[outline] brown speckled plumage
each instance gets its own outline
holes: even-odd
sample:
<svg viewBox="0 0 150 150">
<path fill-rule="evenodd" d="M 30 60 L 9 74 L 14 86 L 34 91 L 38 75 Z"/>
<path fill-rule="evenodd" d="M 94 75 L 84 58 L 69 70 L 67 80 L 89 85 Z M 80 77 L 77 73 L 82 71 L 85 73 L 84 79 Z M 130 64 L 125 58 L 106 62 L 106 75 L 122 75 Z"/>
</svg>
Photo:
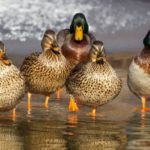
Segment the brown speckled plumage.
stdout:
<svg viewBox="0 0 150 150">
<path fill-rule="evenodd" d="M 96 60 L 92 62 L 92 60 L 80 64 L 76 67 L 74 68 L 69 77 L 66 83 L 66 87 L 68 92 L 72 95 L 81 103 L 89 106 L 96 107 L 104 104 L 116 97 L 119 93 L 121 89 L 122 85 L 121 79 L 118 76 L 114 70 L 108 62 L 106 61 L 105 56 L 103 57 L 99 56 Z M 95 50 L 97 51 L 99 49 L 94 49 L 95 52 Z M 99 45 L 99 43 L 94 44 L 97 45 Z M 98 53 L 94 53 L 97 55 L 98 57 Z"/>
<path fill-rule="evenodd" d="M 53 50 L 53 49 L 50 45 L 54 44 L 53 42 L 49 44 L 50 48 L 49 49 L 45 47 L 41 53 L 34 53 L 32 54 L 24 60 L 23 64 L 21 67 L 21 71 L 23 74 L 25 78 L 27 87 L 27 91 L 31 92 L 32 93 L 37 93 L 41 94 L 48 95 L 53 92 L 57 90 L 55 89 L 62 87 L 64 84 L 72 68 L 72 66 L 61 53 L 60 51 L 58 52 Z M 55 37 L 50 37 L 52 38 L 54 38 Z M 45 37 L 48 38 L 50 38 L 49 37 Z"/>
<path fill-rule="evenodd" d="M 15 107 L 18 102 L 20 102 L 20 100 L 23 96 L 25 91 L 25 86 L 24 79 L 20 72 L 18 68 L 12 64 L 10 65 L 6 65 L 2 62 L 0 60 L 0 111 L 7 111 Z"/>
</svg>

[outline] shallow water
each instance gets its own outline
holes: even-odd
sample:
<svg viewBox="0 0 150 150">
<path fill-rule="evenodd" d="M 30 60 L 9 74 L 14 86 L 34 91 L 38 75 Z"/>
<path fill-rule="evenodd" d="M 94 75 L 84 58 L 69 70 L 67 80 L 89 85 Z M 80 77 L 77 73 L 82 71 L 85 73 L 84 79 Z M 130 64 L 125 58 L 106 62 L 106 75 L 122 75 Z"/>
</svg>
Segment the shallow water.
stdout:
<svg viewBox="0 0 150 150">
<path fill-rule="evenodd" d="M 128 66 L 131 61 L 131 57 L 128 53 L 127 55 L 123 54 L 124 55 L 110 56 L 110 61 L 112 65 L 116 69 L 117 73 L 121 76 L 123 83 L 123 87 L 121 92 L 118 97 L 114 100 L 105 105 L 98 108 L 97 111 L 97 116 L 94 118 L 88 115 L 91 110 L 92 109 L 85 106 L 79 106 L 80 110 L 78 113 L 69 113 L 68 110 L 69 95 L 65 91 L 64 89 L 60 100 L 56 99 L 56 94 L 51 95 L 51 101 L 50 99 L 48 110 L 43 107 L 44 97 L 39 95 L 33 95 L 32 100 L 32 109 L 31 114 L 27 114 L 27 96 L 24 97 L 22 102 L 17 106 L 17 116 L 16 121 L 11 121 L 13 120 L 7 116 L 12 112 L 1 113 L 0 118 L 0 149 L 5 150 L 9 149 L 14 150 L 39 150 L 43 149 L 50 150 L 63 150 L 67 149 L 76 150 L 95 150 L 100 149 L 105 150 L 144 150 L 149 149 L 150 145 L 150 112 L 142 113 L 140 111 L 140 100 L 131 93 L 128 89 L 126 79 Z M 17 56 L 18 60 L 16 59 L 19 65 L 21 63 L 20 56 Z"/>
<path fill-rule="evenodd" d="M 133 112 L 132 116 L 125 120 L 121 120 L 109 119 L 105 116 L 101 115 L 96 118 L 92 118 L 86 114 L 90 111 L 86 109 L 88 108 L 82 110 L 82 112 L 75 114 L 68 113 L 66 109 L 67 107 L 65 101 L 51 100 L 50 105 L 48 111 L 43 108 L 32 108 L 32 115 L 26 115 L 25 102 L 20 105 L 18 109 L 18 116 L 16 121 L 11 121 L 11 119 L 0 119 L 0 149 L 6 150 L 4 149 L 20 150 L 25 149 L 29 150 L 42 149 L 57 149 L 61 150 L 66 149 L 80 150 L 84 149 L 110 149 L 114 150 L 119 149 L 123 150 L 126 149 L 130 150 L 133 149 L 140 150 L 144 149 L 149 149 L 150 143 L 150 112 L 143 114 L 139 112 Z M 42 106 L 42 104 L 33 102 L 33 105 L 37 105 Z"/>
<path fill-rule="evenodd" d="M 32 100 L 32 109 L 31 114 L 27 114 L 27 97 L 25 97 L 21 103 L 17 107 L 17 116 L 16 121 L 12 121 L 11 118 L 7 118 L 7 115 L 12 112 L 8 112 L 0 115 L 6 116 L 0 119 L 0 149 L 7 150 L 5 149 L 20 150 L 39 150 L 43 149 L 50 150 L 63 150 L 67 149 L 76 150 L 97 150 L 97 149 L 101 150 L 107 149 L 116 150 L 144 150 L 149 149 L 150 143 L 150 112 L 142 113 L 140 111 L 140 101 L 133 95 L 129 91 L 126 84 L 125 71 L 118 70 L 118 72 L 122 77 L 124 84 L 123 88 L 120 94 L 116 99 L 109 103 L 97 109 L 97 116 L 93 118 L 89 116 L 90 108 L 83 106 L 79 106 L 81 110 L 77 113 L 68 113 L 68 96 L 64 91 L 60 100 L 56 99 L 54 94 L 53 94 L 49 103 L 49 108 L 47 109 L 43 108 L 44 97 L 39 95 L 33 95 Z"/>
</svg>

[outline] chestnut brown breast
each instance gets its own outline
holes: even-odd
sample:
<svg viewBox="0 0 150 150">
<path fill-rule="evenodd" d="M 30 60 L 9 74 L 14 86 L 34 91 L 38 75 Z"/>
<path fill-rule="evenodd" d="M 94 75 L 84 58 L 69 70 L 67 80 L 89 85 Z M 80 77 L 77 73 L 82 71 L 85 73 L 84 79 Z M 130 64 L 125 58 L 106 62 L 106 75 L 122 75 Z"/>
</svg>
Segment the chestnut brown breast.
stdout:
<svg viewBox="0 0 150 150">
<path fill-rule="evenodd" d="M 82 41 L 80 42 L 76 42 L 74 39 L 72 33 L 70 36 L 69 34 L 66 38 L 66 41 L 64 43 L 62 47 L 62 53 L 65 57 L 69 59 L 73 59 L 79 63 L 88 59 L 89 52 L 91 47 L 91 41 L 89 37 L 87 36 L 89 35 L 84 35 L 84 37 Z"/>
</svg>

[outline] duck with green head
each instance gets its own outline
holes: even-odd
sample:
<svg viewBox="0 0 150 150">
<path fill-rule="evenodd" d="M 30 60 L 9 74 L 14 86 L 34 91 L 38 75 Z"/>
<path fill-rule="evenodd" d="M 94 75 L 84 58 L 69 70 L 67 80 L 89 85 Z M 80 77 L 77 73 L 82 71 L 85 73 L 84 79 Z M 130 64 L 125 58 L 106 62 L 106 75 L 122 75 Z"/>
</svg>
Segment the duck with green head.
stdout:
<svg viewBox="0 0 150 150">
<path fill-rule="evenodd" d="M 143 112 L 147 110 L 150 110 L 150 108 L 147 108 L 146 105 L 146 99 L 147 101 L 150 97 L 150 29 L 143 40 L 144 47 L 140 53 L 140 54 L 134 57 L 130 65 L 128 73 L 128 85 L 130 90 L 141 99 L 142 104 L 142 108 L 141 111 Z"/>
<path fill-rule="evenodd" d="M 59 45 L 61 46 L 62 50 L 62 54 L 69 60 L 74 62 L 75 64 L 76 65 L 81 62 L 86 61 L 88 58 L 89 52 L 92 44 L 95 38 L 94 37 L 89 31 L 89 26 L 86 19 L 85 15 L 82 13 L 76 13 L 73 18 L 70 27 L 70 29 L 65 29 L 60 31 L 57 36 L 57 40 Z M 69 107 L 72 108 L 72 111 L 77 111 L 78 109 L 76 104 L 72 101 L 72 102 L 70 101 Z"/>
<path fill-rule="evenodd" d="M 89 106 L 93 108 L 92 115 L 95 116 L 96 114 L 96 109 L 97 107 L 106 103 L 113 99 L 120 93 L 122 85 L 122 82 L 115 71 L 108 62 L 106 58 L 106 54 L 104 48 L 103 42 L 99 41 L 94 41 L 90 52 L 89 59 L 88 61 L 84 62 L 82 62 L 79 64 L 72 70 L 70 75 L 66 82 L 66 88 L 68 92 L 72 95 L 72 99 L 76 98 L 78 102 L 85 105 Z"/>
<path fill-rule="evenodd" d="M 16 105 L 20 102 L 21 98 L 24 96 L 25 88 L 25 84 L 24 79 L 18 68 L 7 58 L 6 53 L 7 49 L 5 47 L 4 43 L 0 41 L 0 111 L 8 111 L 12 109 L 13 109 L 13 114 L 12 116 L 14 120 L 16 117 L 15 109 Z"/>
<path fill-rule="evenodd" d="M 31 95 L 32 93 L 37 94 L 41 94 L 45 96 L 45 101 L 44 105 L 47 109 L 48 107 L 48 103 L 50 96 L 50 94 L 54 92 L 59 88 L 63 87 L 67 78 L 69 75 L 72 68 L 71 63 L 62 55 L 61 50 L 57 43 L 55 35 L 55 32 L 52 30 L 47 30 L 44 34 L 41 44 L 42 50 L 42 52 L 35 52 L 26 58 L 25 59 L 21 67 L 21 71 L 23 74 L 25 78 L 26 86 L 26 90 L 28 93 L 28 109 L 30 113 L 31 107 Z"/>
</svg>

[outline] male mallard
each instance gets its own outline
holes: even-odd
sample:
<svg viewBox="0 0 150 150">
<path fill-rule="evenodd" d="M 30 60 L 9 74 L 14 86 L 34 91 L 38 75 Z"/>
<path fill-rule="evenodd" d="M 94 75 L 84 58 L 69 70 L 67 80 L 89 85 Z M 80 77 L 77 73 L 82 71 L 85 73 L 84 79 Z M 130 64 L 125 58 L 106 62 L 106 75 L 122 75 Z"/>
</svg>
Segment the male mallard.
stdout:
<svg viewBox="0 0 150 150">
<path fill-rule="evenodd" d="M 131 91 L 135 94 L 141 99 L 142 103 L 142 111 L 148 110 L 150 108 L 146 108 L 146 99 L 150 98 L 150 30 L 145 37 L 143 41 L 144 45 L 144 47 L 140 54 L 134 57 L 132 62 L 129 68 L 128 77 L 128 85 Z"/>
<path fill-rule="evenodd" d="M 23 74 L 25 78 L 27 88 L 28 96 L 28 109 L 30 112 L 31 106 L 30 100 L 31 98 L 31 93 L 35 93 L 42 94 L 46 96 L 45 101 L 45 105 L 46 109 L 48 107 L 48 103 L 50 96 L 50 94 L 54 92 L 59 88 L 61 88 L 64 84 L 70 72 L 71 68 L 70 62 L 68 62 L 64 56 L 63 56 L 59 47 L 55 39 L 55 32 L 51 30 L 47 30 L 45 33 L 41 43 L 41 48 L 42 46 L 43 51 L 38 53 L 36 52 L 31 54 L 29 57 L 25 58 L 25 59 L 21 67 L 21 71 Z"/>
<path fill-rule="evenodd" d="M 74 68 L 66 82 L 66 88 L 69 93 L 79 101 L 80 103 L 93 107 L 92 115 L 95 116 L 96 114 L 96 107 L 104 104 L 111 100 L 117 96 L 121 90 L 122 84 L 121 80 L 116 73 L 109 63 L 107 62 L 103 44 L 101 41 L 94 41 L 91 49 L 90 56 L 90 60 L 86 62 L 82 63 L 81 63 Z"/>
<path fill-rule="evenodd" d="M 13 118 L 14 120 L 16 116 L 15 112 L 15 108 L 13 108 L 17 105 L 24 94 L 25 90 L 25 86 L 24 79 L 19 70 L 16 66 L 12 64 L 10 60 L 6 57 L 6 49 L 4 43 L 0 41 L 0 111 L 7 111 L 13 109 Z"/>
<path fill-rule="evenodd" d="M 62 51 L 63 55 L 69 59 L 74 59 L 78 65 L 81 61 L 87 60 L 88 56 L 92 43 L 94 39 L 94 36 L 90 33 L 89 32 L 89 27 L 85 17 L 84 14 L 80 13 L 78 13 L 74 15 L 71 25 L 70 24 L 70 29 L 65 29 L 60 31 L 57 35 L 57 40 L 59 45 L 62 46 Z"/>
<path fill-rule="evenodd" d="M 80 13 L 78 13 L 74 15 L 71 25 L 70 24 L 70 29 L 66 29 L 62 30 L 58 33 L 57 38 L 58 43 L 61 47 L 62 49 L 62 53 L 68 60 L 72 60 L 77 64 L 88 59 L 89 52 L 91 48 L 92 42 L 93 44 L 94 36 L 90 33 L 89 32 L 89 27 L 85 17 L 84 14 Z M 69 106 L 72 110 L 78 110 L 77 106 L 75 103 L 71 103 L 71 100 Z"/>
</svg>

